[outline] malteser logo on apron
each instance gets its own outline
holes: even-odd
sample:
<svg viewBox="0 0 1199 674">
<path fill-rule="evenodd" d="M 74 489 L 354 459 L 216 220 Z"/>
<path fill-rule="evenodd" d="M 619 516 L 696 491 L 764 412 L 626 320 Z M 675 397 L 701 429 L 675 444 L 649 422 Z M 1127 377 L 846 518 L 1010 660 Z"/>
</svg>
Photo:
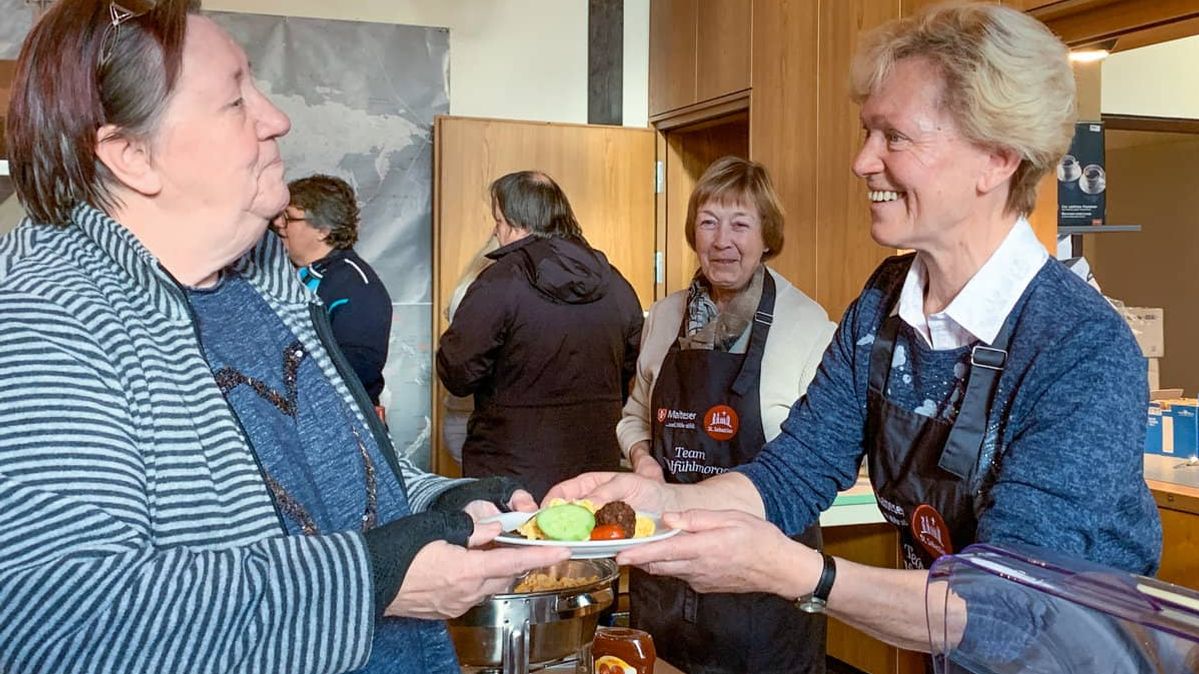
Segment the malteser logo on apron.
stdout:
<svg viewBox="0 0 1199 674">
<path fill-rule="evenodd" d="M 658 408 L 656 414 L 656 420 L 666 428 L 689 430 L 695 430 L 696 424 L 697 413 L 688 411 L 665 408 Z"/>
<path fill-rule="evenodd" d="M 953 552 L 953 547 L 948 527 L 940 513 L 934 508 L 928 504 L 921 504 L 913 512 L 910 525 L 911 530 L 915 538 L 930 555 L 936 558 Z"/>
<path fill-rule="evenodd" d="M 725 405 L 717 405 L 710 408 L 704 415 L 704 429 L 710 437 L 718 441 L 726 441 L 731 439 L 737 434 L 739 427 L 739 419 L 737 413 L 732 407 Z"/>
</svg>

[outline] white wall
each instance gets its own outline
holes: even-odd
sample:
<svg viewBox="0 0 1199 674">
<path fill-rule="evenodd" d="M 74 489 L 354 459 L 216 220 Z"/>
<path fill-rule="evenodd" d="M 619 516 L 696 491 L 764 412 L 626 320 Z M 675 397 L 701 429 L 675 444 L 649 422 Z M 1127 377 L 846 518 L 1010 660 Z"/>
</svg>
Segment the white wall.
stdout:
<svg viewBox="0 0 1199 674">
<path fill-rule="evenodd" d="M 1102 113 L 1170 117 L 1199 118 L 1199 51 L 1199 35 L 1113 54 L 1102 63 Z"/>
<path fill-rule="evenodd" d="M 453 115 L 580 123 L 587 122 L 588 36 L 588 1 L 578 0 L 204 0 L 203 7 L 210 10 L 446 27 L 450 29 L 450 108 Z M 646 127 L 648 111 L 648 48 L 649 0 L 625 0 L 624 125 Z"/>
</svg>

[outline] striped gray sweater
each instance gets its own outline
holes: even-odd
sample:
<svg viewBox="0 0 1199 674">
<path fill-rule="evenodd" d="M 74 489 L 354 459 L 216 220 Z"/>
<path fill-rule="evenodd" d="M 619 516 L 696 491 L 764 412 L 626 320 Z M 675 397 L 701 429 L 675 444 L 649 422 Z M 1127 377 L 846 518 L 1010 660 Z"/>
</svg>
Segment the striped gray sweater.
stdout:
<svg viewBox="0 0 1199 674">
<path fill-rule="evenodd" d="M 69 227 L 23 224 L 0 241 L 0 672 L 344 672 L 365 664 L 375 623 L 368 553 L 361 533 L 341 533 L 311 537 L 286 537 L 254 458 L 200 351 L 182 290 L 128 231 L 95 209 L 79 206 Z M 309 305 L 316 299 L 301 287 L 275 236 L 269 236 L 235 266 L 301 340 L 350 407 L 363 416 L 310 324 Z M 399 456 L 400 471 L 414 512 L 421 512 L 456 481 L 424 473 Z"/>
</svg>

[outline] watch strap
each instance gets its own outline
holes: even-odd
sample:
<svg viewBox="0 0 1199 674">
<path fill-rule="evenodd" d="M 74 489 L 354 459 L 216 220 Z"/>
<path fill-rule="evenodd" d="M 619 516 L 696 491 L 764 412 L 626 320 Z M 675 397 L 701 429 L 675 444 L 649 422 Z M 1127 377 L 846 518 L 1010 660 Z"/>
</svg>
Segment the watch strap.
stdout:
<svg viewBox="0 0 1199 674">
<path fill-rule="evenodd" d="M 834 558 L 828 554 L 823 554 L 823 568 L 814 591 L 800 600 L 798 606 L 801 610 L 811 613 L 822 613 L 826 608 L 836 574 L 836 566 Z"/>
</svg>

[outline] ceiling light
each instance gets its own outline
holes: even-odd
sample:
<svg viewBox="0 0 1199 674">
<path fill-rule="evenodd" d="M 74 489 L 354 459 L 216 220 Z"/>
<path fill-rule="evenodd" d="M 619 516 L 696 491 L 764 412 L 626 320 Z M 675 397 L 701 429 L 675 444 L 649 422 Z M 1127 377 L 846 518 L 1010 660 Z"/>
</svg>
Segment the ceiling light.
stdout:
<svg viewBox="0 0 1199 674">
<path fill-rule="evenodd" d="M 1069 52 L 1069 58 L 1071 62 L 1080 63 L 1087 63 L 1100 61 L 1106 58 L 1111 54 L 1107 49 L 1085 49 L 1083 50 L 1077 50 Z"/>
</svg>

